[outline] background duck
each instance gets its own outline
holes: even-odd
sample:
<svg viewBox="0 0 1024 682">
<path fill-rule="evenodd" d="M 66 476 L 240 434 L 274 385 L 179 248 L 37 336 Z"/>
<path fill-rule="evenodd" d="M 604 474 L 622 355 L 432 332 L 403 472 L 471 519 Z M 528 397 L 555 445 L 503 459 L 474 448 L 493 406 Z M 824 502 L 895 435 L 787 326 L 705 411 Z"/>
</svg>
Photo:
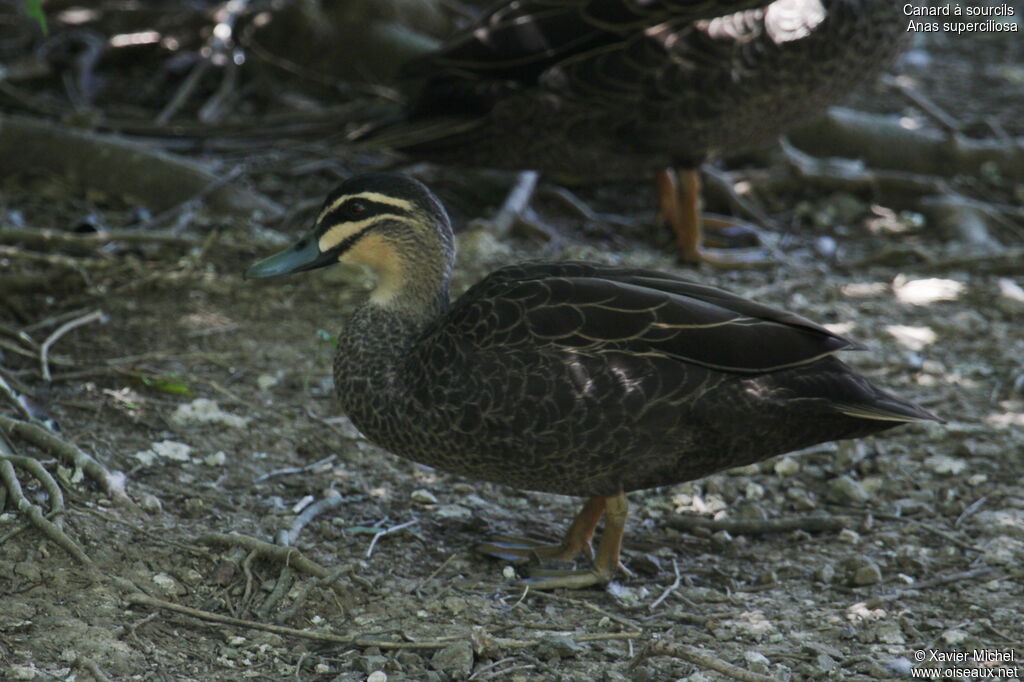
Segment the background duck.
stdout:
<svg viewBox="0 0 1024 682">
<path fill-rule="evenodd" d="M 732 153 L 774 137 L 791 124 L 837 100 L 882 70 L 900 49 L 905 35 L 901 5 L 891 0 L 741 0 L 710 2 L 702 0 L 518 0 L 497 6 L 435 52 L 411 63 L 406 71 L 424 82 L 403 120 L 369 132 L 365 137 L 418 158 L 449 164 L 535 170 L 577 182 L 623 181 L 656 174 L 661 216 L 673 225 L 682 259 L 727 264 L 746 259 L 735 253 L 702 251 L 698 168 L 707 158 Z"/>
<path fill-rule="evenodd" d="M 492 554 L 507 558 L 539 555 L 566 559 L 586 550 L 603 513 L 608 519 L 593 570 L 536 574 L 538 587 L 582 586 L 609 581 L 618 567 L 629 491 L 684 482 L 825 441 L 866 436 L 906 422 L 936 420 L 935 415 L 876 387 L 833 356 L 837 351 L 860 347 L 807 319 L 665 273 L 576 262 L 533 263 L 497 269 L 451 304 L 448 289 L 455 258 L 453 233 L 443 206 L 423 184 L 402 175 L 376 174 L 349 178 L 326 199 L 312 230 L 290 248 L 247 269 L 246 277 L 274 277 L 339 263 L 369 265 L 378 275 L 377 287 L 347 321 L 339 337 L 334 374 L 342 409 L 367 438 L 396 454 L 452 473 L 520 488 L 589 498 L 561 545 L 544 548 L 520 541 L 497 541 L 484 547 Z"/>
</svg>

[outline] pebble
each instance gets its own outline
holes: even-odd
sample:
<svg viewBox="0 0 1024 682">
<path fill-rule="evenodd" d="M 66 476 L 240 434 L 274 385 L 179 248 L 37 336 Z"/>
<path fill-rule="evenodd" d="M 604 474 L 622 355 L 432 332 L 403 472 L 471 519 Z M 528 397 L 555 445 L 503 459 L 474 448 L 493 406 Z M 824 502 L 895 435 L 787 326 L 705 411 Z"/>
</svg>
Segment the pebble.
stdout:
<svg viewBox="0 0 1024 682">
<path fill-rule="evenodd" d="M 859 482 L 847 476 L 843 475 L 832 480 L 829 485 L 828 496 L 829 499 L 840 504 L 845 504 L 862 505 L 870 499 L 869 494 Z"/>
<path fill-rule="evenodd" d="M 849 544 L 857 544 L 860 540 L 860 535 L 852 529 L 844 528 L 839 532 L 838 537 L 839 541 Z"/>
<path fill-rule="evenodd" d="M 957 475 L 967 468 L 967 462 L 963 460 L 943 455 L 935 455 L 925 459 L 924 465 L 937 474 Z"/>
<path fill-rule="evenodd" d="M 162 510 L 162 503 L 159 498 L 151 493 L 143 493 L 138 499 L 140 508 L 147 513 L 152 515 L 160 513 Z"/>
<path fill-rule="evenodd" d="M 371 672 L 367 678 L 366 682 L 387 682 L 388 678 L 385 672 L 380 670 L 376 670 Z"/>
<path fill-rule="evenodd" d="M 542 637 L 536 651 L 536 656 L 542 659 L 547 660 L 575 657 L 574 656 L 578 653 L 583 650 L 583 646 L 577 643 L 568 637 L 561 635 L 549 635 L 551 636 Z"/>
<path fill-rule="evenodd" d="M 774 469 L 775 473 L 781 476 L 788 476 L 796 474 L 800 469 L 800 464 L 794 459 L 790 457 L 783 457 L 774 464 Z"/>
<path fill-rule="evenodd" d="M 437 517 L 443 519 L 468 520 L 472 518 L 472 511 L 465 507 L 456 504 L 440 505 L 434 512 Z"/>
<path fill-rule="evenodd" d="M 425 489 L 419 489 L 412 492 L 410 497 L 415 502 L 423 504 L 438 504 L 438 499 L 434 494 Z"/>
<path fill-rule="evenodd" d="M 436 652 L 431 659 L 430 663 L 431 667 L 438 671 L 447 673 L 454 677 L 466 677 L 471 673 L 474 657 L 471 645 L 468 641 L 461 641 L 448 646 Z"/>
<path fill-rule="evenodd" d="M 844 567 L 847 579 L 847 583 L 853 586 L 865 586 L 879 583 L 882 579 L 882 574 L 878 565 L 873 561 L 864 557 L 856 557 L 844 562 Z"/>
</svg>

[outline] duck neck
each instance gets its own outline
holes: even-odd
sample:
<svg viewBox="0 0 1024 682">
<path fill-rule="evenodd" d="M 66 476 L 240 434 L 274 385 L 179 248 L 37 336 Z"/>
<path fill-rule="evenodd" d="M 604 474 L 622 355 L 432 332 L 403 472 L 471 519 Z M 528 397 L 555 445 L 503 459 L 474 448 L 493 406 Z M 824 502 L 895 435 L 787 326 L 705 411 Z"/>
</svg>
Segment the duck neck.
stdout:
<svg viewBox="0 0 1024 682">
<path fill-rule="evenodd" d="M 448 276 L 444 271 L 440 280 L 431 285 L 427 277 L 419 277 L 396 288 L 388 297 L 377 297 L 373 295 L 353 312 L 339 336 L 334 367 L 336 388 L 344 406 L 353 407 L 351 400 L 363 402 L 368 395 L 382 393 L 395 395 L 395 391 L 401 391 L 401 368 L 411 349 L 426 328 L 446 311 L 449 305 Z"/>
</svg>

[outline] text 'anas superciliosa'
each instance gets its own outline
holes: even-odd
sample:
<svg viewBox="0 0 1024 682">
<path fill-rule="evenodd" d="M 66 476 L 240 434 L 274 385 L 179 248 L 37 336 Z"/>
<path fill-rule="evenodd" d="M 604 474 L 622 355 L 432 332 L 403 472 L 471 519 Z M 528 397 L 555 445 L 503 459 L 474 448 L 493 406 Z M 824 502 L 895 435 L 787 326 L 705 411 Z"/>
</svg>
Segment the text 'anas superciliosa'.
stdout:
<svg viewBox="0 0 1024 682">
<path fill-rule="evenodd" d="M 247 269 L 246 277 L 269 278 L 339 263 L 366 264 L 377 272 L 378 286 L 347 321 L 339 337 L 334 372 L 342 409 L 367 438 L 394 453 L 451 473 L 520 488 L 589 498 L 561 545 L 540 548 L 525 542 L 496 542 L 486 546 L 489 553 L 506 558 L 537 555 L 567 559 L 586 551 L 602 514 L 608 518 L 593 570 L 544 573 L 535 584 L 540 587 L 581 586 L 609 581 L 618 567 L 629 492 L 687 481 L 818 443 L 873 434 L 907 422 L 938 419 L 928 411 L 879 389 L 834 357 L 835 352 L 859 346 L 802 317 L 662 272 L 577 262 L 535 263 L 505 267 L 491 273 L 454 302 L 449 302 L 449 283 L 455 259 L 453 234 L 444 207 L 422 183 L 401 175 L 375 174 L 349 178 L 326 199 L 313 228 L 292 247 Z"/>
</svg>

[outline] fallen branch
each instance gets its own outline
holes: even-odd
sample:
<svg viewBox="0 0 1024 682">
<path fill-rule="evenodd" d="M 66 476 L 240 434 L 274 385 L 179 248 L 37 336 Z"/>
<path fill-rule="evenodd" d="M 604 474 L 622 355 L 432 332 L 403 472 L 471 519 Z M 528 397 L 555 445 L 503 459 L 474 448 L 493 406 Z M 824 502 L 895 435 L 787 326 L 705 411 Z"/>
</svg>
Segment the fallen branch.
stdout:
<svg viewBox="0 0 1024 682">
<path fill-rule="evenodd" d="M 23 117 L 0 114 L 0 175 L 23 171 L 24 159 L 31 158 L 37 170 L 78 179 L 111 194 L 132 196 L 157 212 L 169 209 L 206 191 L 211 184 L 217 184 L 219 179 L 200 164 L 125 138 Z M 243 188 L 239 182 L 219 186 L 207 196 L 208 205 L 217 212 L 247 217 L 257 210 L 269 216 L 281 215 L 281 208 L 261 195 Z"/>
<path fill-rule="evenodd" d="M 836 156 L 863 160 L 870 167 L 949 177 L 957 174 L 978 175 L 985 164 L 995 164 L 1003 176 L 1014 179 L 1024 178 L 1024 138 L 1015 138 L 1010 145 L 1004 140 L 977 140 L 930 130 L 912 130 L 904 127 L 899 116 L 872 114 L 834 106 L 824 115 L 790 133 L 789 138 L 796 145 L 819 156 Z"/>
<path fill-rule="evenodd" d="M 649 643 L 640 654 L 634 658 L 630 665 L 631 671 L 645 659 L 654 656 L 671 656 L 717 672 L 743 682 L 774 682 L 771 677 L 749 671 L 729 663 L 706 652 L 691 646 L 659 640 Z"/>
<path fill-rule="evenodd" d="M 383 650 L 428 650 L 445 648 L 455 641 L 469 638 L 469 634 L 449 636 L 435 639 L 409 642 L 398 642 L 375 638 L 364 633 L 356 635 L 339 635 L 298 629 L 227 616 L 184 606 L 136 592 L 129 595 L 127 599 L 130 604 L 144 606 L 174 612 L 210 622 L 232 625 L 315 641 L 359 647 L 376 647 Z M 601 641 L 638 639 L 643 634 L 638 632 L 614 633 L 572 636 L 572 640 L 577 643 Z M 542 639 L 526 640 L 495 638 L 494 643 L 499 648 L 531 648 L 539 646 L 544 643 Z"/>
<path fill-rule="evenodd" d="M 758 520 L 735 520 L 729 519 L 717 520 L 694 516 L 672 516 L 666 522 L 670 528 L 690 533 L 699 529 L 714 532 L 725 530 L 731 534 L 756 535 L 789 532 L 799 530 L 814 532 L 838 531 L 855 526 L 856 520 L 848 517 L 834 517 L 814 516 Z"/>
</svg>

